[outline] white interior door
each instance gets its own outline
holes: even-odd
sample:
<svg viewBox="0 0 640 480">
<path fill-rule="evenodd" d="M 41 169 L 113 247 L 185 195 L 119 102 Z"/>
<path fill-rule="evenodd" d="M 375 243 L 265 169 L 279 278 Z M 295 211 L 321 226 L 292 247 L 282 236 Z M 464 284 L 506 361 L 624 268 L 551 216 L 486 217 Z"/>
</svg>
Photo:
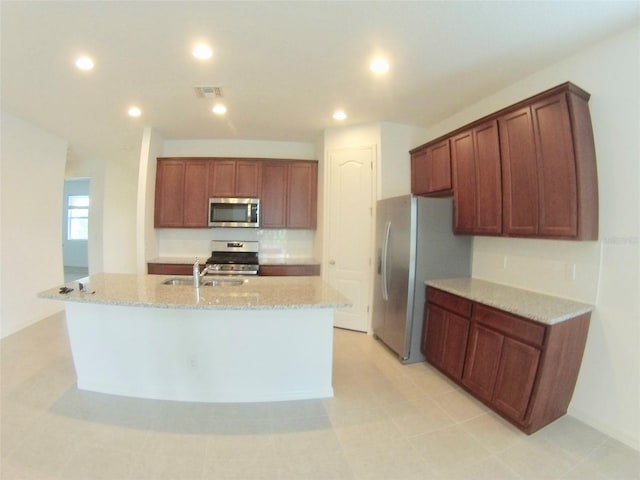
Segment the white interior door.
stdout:
<svg viewBox="0 0 640 480">
<path fill-rule="evenodd" d="M 337 310 L 335 314 L 335 326 L 360 331 L 369 331 L 370 327 L 368 303 L 370 298 L 372 264 L 371 260 L 373 197 L 372 173 L 376 150 L 375 146 L 334 150 L 328 152 L 328 180 L 326 223 L 325 272 L 328 272 L 328 282 L 350 300 L 352 307 Z"/>
</svg>

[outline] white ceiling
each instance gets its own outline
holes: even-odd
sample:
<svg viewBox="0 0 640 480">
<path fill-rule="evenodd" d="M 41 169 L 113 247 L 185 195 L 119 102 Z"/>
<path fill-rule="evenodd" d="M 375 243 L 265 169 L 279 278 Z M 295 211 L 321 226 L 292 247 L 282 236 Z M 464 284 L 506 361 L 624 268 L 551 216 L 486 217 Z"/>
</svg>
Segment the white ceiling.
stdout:
<svg viewBox="0 0 640 480">
<path fill-rule="evenodd" d="M 438 1 L 318 2 L 195 2 L 173 1 L 32 2 L 4 0 L 1 5 L 1 108 L 68 140 L 72 156 L 103 156 L 139 145 L 143 126 L 153 126 L 167 139 L 237 138 L 294 141 L 316 141 L 323 129 L 337 125 L 330 115 L 340 107 L 349 115 L 344 125 L 381 121 L 427 126 L 561 58 L 639 23 L 640 2 L 555 1 L 471 2 Z M 229 112 L 222 119 L 211 113 L 212 101 L 196 97 L 193 87 L 197 85 L 220 85 Z M 380 52 L 389 58 L 392 70 L 384 76 L 373 76 L 367 68 L 371 57 Z M 215 52 L 208 62 L 198 62 L 189 54 L 196 41 L 206 41 Z M 97 61 L 92 73 L 78 72 L 73 63 L 78 53 L 88 53 Z M 129 119 L 125 111 L 132 102 L 144 109 L 142 118 Z"/>
</svg>

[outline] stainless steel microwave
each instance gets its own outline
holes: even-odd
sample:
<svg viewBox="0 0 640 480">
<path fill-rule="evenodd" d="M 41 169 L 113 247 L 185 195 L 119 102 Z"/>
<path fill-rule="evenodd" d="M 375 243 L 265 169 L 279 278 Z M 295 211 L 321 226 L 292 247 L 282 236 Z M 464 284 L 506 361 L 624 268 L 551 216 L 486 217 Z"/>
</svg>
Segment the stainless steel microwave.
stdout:
<svg viewBox="0 0 640 480">
<path fill-rule="evenodd" d="M 209 204 L 208 227 L 231 227 L 258 228 L 260 224 L 260 200 L 257 198 L 221 198 L 218 197 L 209 199 Z"/>
</svg>

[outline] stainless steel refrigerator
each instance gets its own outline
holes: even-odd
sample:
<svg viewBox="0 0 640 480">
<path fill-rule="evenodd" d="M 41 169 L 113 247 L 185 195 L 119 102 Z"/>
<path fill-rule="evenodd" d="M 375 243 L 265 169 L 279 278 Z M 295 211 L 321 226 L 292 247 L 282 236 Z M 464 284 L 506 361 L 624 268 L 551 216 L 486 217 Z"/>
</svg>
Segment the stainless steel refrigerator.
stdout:
<svg viewBox="0 0 640 480">
<path fill-rule="evenodd" d="M 375 278 L 375 290 L 372 319 L 374 335 L 396 353 L 403 363 L 412 363 L 425 360 L 420 348 L 425 297 L 425 280 L 438 278 L 469 277 L 471 269 L 471 237 L 454 235 L 452 231 L 452 198 L 430 198 L 407 195 L 378 201 L 376 212 L 376 238 L 377 272 Z"/>
</svg>

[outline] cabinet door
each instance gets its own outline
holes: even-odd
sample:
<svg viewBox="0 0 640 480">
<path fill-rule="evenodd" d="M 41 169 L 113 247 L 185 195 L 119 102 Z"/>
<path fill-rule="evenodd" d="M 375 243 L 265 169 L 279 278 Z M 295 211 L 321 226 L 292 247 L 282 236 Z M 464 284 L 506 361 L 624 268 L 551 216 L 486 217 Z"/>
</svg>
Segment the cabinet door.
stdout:
<svg viewBox="0 0 640 480">
<path fill-rule="evenodd" d="M 524 419 L 531 395 L 537 372 L 540 354 L 539 350 L 516 340 L 506 337 L 502 349 L 502 353 L 492 401 L 497 408 L 513 419 L 520 420 Z"/>
<path fill-rule="evenodd" d="M 478 126 L 473 129 L 475 158 L 476 199 L 476 219 L 475 232 L 483 234 L 500 234 L 502 230 L 502 193 L 501 160 L 497 120 L 494 120 Z"/>
<path fill-rule="evenodd" d="M 466 234 L 475 233 L 477 202 L 476 183 L 477 185 L 475 162 L 474 143 L 472 129 L 455 136 L 451 140 L 451 151 L 453 168 L 454 186 L 454 232 Z"/>
<path fill-rule="evenodd" d="M 505 115 L 499 119 L 503 182 L 503 230 L 506 235 L 516 235 L 533 236 L 537 234 L 538 228 L 538 174 L 531 108 L 525 107 Z"/>
<path fill-rule="evenodd" d="M 461 379 L 462 377 L 466 351 L 469 327 L 469 320 L 461 316 L 446 312 L 445 316 L 446 320 L 445 325 L 443 343 L 442 361 L 441 365 L 443 370 L 456 379 Z"/>
<path fill-rule="evenodd" d="M 185 174 L 185 161 L 180 159 L 160 159 L 157 164 L 155 202 L 154 223 L 155 228 L 170 227 L 183 227 L 184 188 Z"/>
<path fill-rule="evenodd" d="M 235 196 L 236 162 L 235 160 L 216 160 L 210 160 L 208 179 L 209 177 L 209 187 L 208 191 L 209 197 L 228 197 Z"/>
<path fill-rule="evenodd" d="M 427 148 L 427 163 L 430 167 L 429 174 L 429 192 L 435 192 L 450 191 L 452 188 L 451 165 L 449 139 Z"/>
<path fill-rule="evenodd" d="M 438 194 L 440 195 L 450 193 L 452 189 L 451 160 L 449 141 L 450 140 L 446 139 L 413 154 L 411 159 L 412 165 L 412 193 L 419 195 Z"/>
<path fill-rule="evenodd" d="M 462 375 L 466 350 L 469 325 L 468 319 L 452 313 L 432 304 L 427 304 L 425 315 L 425 326 L 423 330 L 422 350 L 428 361 L 453 377 L 460 379 Z"/>
<path fill-rule="evenodd" d="M 287 213 L 287 228 L 315 229 L 316 225 L 317 199 L 317 164 L 310 162 L 292 162 L 288 164 Z"/>
<path fill-rule="evenodd" d="M 207 183 L 208 161 L 204 160 L 186 160 L 185 165 L 184 195 L 183 222 L 183 227 L 207 227 L 208 205 L 208 187 Z"/>
<path fill-rule="evenodd" d="M 260 194 L 261 170 L 261 162 L 256 160 L 257 161 L 237 161 L 235 171 L 235 190 L 234 194 L 239 197 L 244 197 L 259 198 Z"/>
<path fill-rule="evenodd" d="M 287 162 L 265 162 L 262 167 L 261 206 L 261 227 L 268 228 L 286 228 L 287 198 L 287 177 L 288 167 Z"/>
<path fill-rule="evenodd" d="M 539 219 L 538 234 L 545 236 L 564 236 L 575 237 L 577 233 L 577 184 L 575 158 L 568 107 L 565 94 L 560 94 L 533 104 L 531 108 L 532 113 L 537 155 L 539 203 Z"/>
<path fill-rule="evenodd" d="M 502 334 L 486 328 L 479 324 L 473 323 L 471 328 L 466 361 L 463 376 L 463 384 L 480 397 L 486 400 L 490 401 L 492 397 L 496 380 L 504 338 Z"/>
<path fill-rule="evenodd" d="M 501 174 L 499 140 L 497 122 L 494 120 L 457 135 L 451 139 L 451 151 L 454 179 L 454 232 L 459 233 L 488 234 L 499 234 L 502 230 Z"/>
<path fill-rule="evenodd" d="M 436 366 L 440 367 L 442 364 L 444 341 L 445 319 L 446 311 L 435 305 L 427 303 L 424 315 L 424 324 L 421 350 L 428 362 Z"/>
<path fill-rule="evenodd" d="M 426 148 L 417 152 L 411 153 L 411 192 L 415 195 L 423 195 L 429 192 L 429 175 L 427 161 L 427 153 Z"/>
</svg>

